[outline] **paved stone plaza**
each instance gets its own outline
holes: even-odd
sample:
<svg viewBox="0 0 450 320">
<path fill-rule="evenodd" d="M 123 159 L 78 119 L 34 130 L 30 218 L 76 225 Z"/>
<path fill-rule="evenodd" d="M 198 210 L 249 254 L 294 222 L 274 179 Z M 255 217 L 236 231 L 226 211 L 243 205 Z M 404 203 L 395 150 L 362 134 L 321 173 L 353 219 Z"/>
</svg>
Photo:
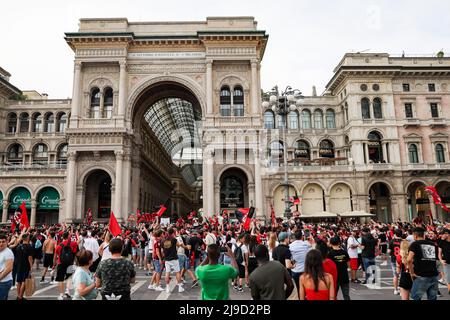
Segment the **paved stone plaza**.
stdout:
<svg viewBox="0 0 450 320">
<path fill-rule="evenodd" d="M 200 287 L 192 288 L 190 279 L 185 285 L 186 291 L 182 293 L 177 292 L 175 276 L 173 276 L 170 284 L 171 292 L 170 294 L 147 289 L 150 277 L 145 275 L 144 270 L 138 270 L 135 284 L 132 285 L 131 296 L 132 300 L 200 300 Z M 400 296 L 393 295 L 393 289 L 390 265 L 383 265 L 379 259 L 376 264 L 380 267 L 381 273 L 381 281 L 373 285 L 351 284 L 350 295 L 352 300 L 401 300 Z M 33 273 L 37 286 L 35 294 L 28 299 L 33 300 L 57 300 L 58 294 L 57 284 L 39 284 L 41 270 L 36 271 L 36 268 Z M 250 288 L 245 288 L 244 293 L 238 293 L 230 288 L 230 300 L 251 300 Z M 446 286 L 439 284 L 440 291 L 444 297 L 438 297 L 438 300 L 450 300 L 450 295 L 447 294 Z M 9 299 L 12 300 L 16 298 L 16 289 L 10 291 Z M 297 296 L 294 292 L 288 300 L 297 300 Z M 342 296 L 340 292 L 337 299 L 342 300 Z M 358 270 L 358 277 L 362 273 Z"/>
</svg>

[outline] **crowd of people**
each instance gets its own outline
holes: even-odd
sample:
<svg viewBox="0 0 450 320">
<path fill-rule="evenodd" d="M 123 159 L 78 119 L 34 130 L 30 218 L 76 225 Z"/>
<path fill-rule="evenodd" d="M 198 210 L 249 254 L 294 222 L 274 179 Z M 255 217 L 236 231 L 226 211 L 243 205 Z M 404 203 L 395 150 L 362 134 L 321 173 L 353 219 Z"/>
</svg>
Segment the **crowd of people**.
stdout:
<svg viewBox="0 0 450 320">
<path fill-rule="evenodd" d="M 88 224 L 61 224 L 18 229 L 13 232 L 7 226 L 0 229 L 0 300 L 7 300 L 10 290 L 17 290 L 17 300 L 24 300 L 25 282 L 39 271 L 41 284 L 49 283 L 57 285 L 59 292 L 58 299 L 90 300 L 100 298 L 107 300 L 131 300 L 131 286 L 135 281 L 137 270 L 145 270 L 149 280 L 148 290 L 171 293 L 170 284 L 174 276 L 178 293 L 184 292 L 187 288 L 201 286 L 201 298 L 205 300 L 228 300 L 232 289 L 238 293 L 249 292 L 253 300 L 337 300 L 339 290 L 343 299 L 350 300 L 350 283 L 372 284 L 378 282 L 377 263 L 391 264 L 392 270 L 393 295 L 400 295 L 402 300 L 420 300 L 426 295 L 430 301 L 442 295 L 437 284 L 447 285 L 450 295 L 450 224 L 428 224 L 417 218 L 413 222 L 379 223 L 372 221 L 365 223 L 358 221 L 312 223 L 295 218 L 268 225 L 254 220 L 248 230 L 243 224 L 224 215 L 213 221 L 206 219 L 179 219 L 168 225 L 162 225 L 157 217 L 154 221 L 122 225 L 122 234 L 113 236 L 106 225 L 96 222 Z"/>
</svg>

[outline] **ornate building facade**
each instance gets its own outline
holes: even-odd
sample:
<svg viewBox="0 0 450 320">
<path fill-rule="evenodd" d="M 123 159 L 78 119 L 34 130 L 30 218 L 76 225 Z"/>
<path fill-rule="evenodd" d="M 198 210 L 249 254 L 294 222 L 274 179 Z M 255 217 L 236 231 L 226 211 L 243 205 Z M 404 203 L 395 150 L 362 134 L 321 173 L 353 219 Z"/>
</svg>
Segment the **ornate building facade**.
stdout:
<svg viewBox="0 0 450 320">
<path fill-rule="evenodd" d="M 408 220 L 431 211 L 436 218 L 449 219 L 430 200 L 422 188 L 426 185 L 436 185 L 445 203 L 450 203 L 450 156 L 449 152 L 450 116 L 450 58 L 394 57 L 384 54 L 346 54 L 335 70 L 324 94 L 307 96 L 292 102 L 292 110 L 285 121 L 273 112 L 261 91 L 260 68 L 268 38 L 251 17 L 214 17 L 202 22 L 129 22 L 125 19 L 81 19 L 78 32 L 66 34 L 66 41 L 75 53 L 73 92 L 71 100 L 53 100 L 33 92 L 22 92 L 9 82 L 10 74 L 0 68 L 0 199 L 3 223 L 12 215 L 22 201 L 26 201 L 32 224 L 79 221 L 90 208 L 96 219 L 107 219 L 111 210 L 122 221 L 138 209 L 148 212 L 163 203 L 169 203 L 169 213 L 180 216 L 200 207 L 208 216 L 226 209 L 254 206 L 260 219 L 269 217 L 272 204 L 277 215 L 282 216 L 284 209 L 284 147 L 286 143 L 290 194 L 302 198 L 298 209 L 304 217 L 324 213 L 343 214 L 358 211 L 374 213 L 381 221 Z"/>
</svg>

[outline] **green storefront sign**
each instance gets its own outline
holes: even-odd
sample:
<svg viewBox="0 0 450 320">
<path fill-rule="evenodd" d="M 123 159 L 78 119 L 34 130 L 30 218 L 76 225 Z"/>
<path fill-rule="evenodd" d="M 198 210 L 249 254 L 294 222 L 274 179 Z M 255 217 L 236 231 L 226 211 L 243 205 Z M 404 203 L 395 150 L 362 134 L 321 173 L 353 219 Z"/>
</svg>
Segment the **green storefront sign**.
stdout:
<svg viewBox="0 0 450 320">
<path fill-rule="evenodd" d="M 0 193 L 0 210 L 4 209 L 3 208 L 3 195 L 1 191 Z"/>
<path fill-rule="evenodd" d="M 31 209 L 31 197 L 30 192 L 26 189 L 21 187 L 12 191 L 12 192 L 9 198 L 9 208 L 12 209 L 18 209 L 22 203 L 23 202 L 25 201 L 27 209 Z"/>
<path fill-rule="evenodd" d="M 59 193 L 53 188 L 45 188 L 39 193 L 37 207 L 38 210 L 58 210 L 59 208 L 59 200 L 60 202 Z"/>
</svg>

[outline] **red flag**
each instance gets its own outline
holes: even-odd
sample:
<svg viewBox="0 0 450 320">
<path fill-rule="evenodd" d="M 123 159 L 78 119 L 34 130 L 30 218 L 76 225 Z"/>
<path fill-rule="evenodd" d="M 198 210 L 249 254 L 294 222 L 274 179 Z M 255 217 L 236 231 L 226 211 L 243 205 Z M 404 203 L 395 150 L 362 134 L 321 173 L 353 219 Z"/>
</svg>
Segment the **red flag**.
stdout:
<svg viewBox="0 0 450 320">
<path fill-rule="evenodd" d="M 158 211 L 157 214 L 158 218 L 159 216 L 160 218 L 167 209 L 165 206 L 166 205 L 161 205 L 161 207 Z"/>
<path fill-rule="evenodd" d="M 110 219 L 109 224 L 109 230 L 114 237 L 115 235 L 115 237 L 121 234 L 122 232 L 121 228 L 116 219 L 113 212 L 111 211 Z"/>
<path fill-rule="evenodd" d="M 442 202 L 441 198 L 437 192 L 436 188 L 433 186 L 428 186 L 424 188 L 433 198 L 433 200 L 436 205 L 440 205 L 443 210 L 447 212 L 450 212 L 450 209 L 443 203 Z"/>
<path fill-rule="evenodd" d="M 17 226 L 20 225 L 21 217 L 21 216 L 20 212 L 16 211 L 14 214 L 14 215 L 11 220 L 11 232 L 14 233 Z"/>
<path fill-rule="evenodd" d="M 20 208 L 22 212 L 20 221 L 21 225 L 20 229 L 29 228 L 30 226 L 26 210 L 26 203 L 24 202 L 23 201 L 20 207 Z"/>
<path fill-rule="evenodd" d="M 245 218 L 245 220 L 243 226 L 244 230 L 248 231 L 250 229 L 250 225 L 254 212 L 255 208 L 254 207 L 250 207 L 252 208 L 249 208 L 248 212 Z"/>
<path fill-rule="evenodd" d="M 291 197 L 290 199 L 291 203 L 292 201 L 294 205 L 298 205 L 300 204 L 300 200 L 298 196 L 293 196 L 295 197 Z"/>
<path fill-rule="evenodd" d="M 272 227 L 275 227 L 276 223 L 275 211 L 274 210 L 272 202 L 271 204 L 271 221 Z"/>
<path fill-rule="evenodd" d="M 250 209 L 251 208 L 241 208 L 237 210 L 243 214 L 243 215 L 247 215 L 249 213 Z"/>
</svg>

